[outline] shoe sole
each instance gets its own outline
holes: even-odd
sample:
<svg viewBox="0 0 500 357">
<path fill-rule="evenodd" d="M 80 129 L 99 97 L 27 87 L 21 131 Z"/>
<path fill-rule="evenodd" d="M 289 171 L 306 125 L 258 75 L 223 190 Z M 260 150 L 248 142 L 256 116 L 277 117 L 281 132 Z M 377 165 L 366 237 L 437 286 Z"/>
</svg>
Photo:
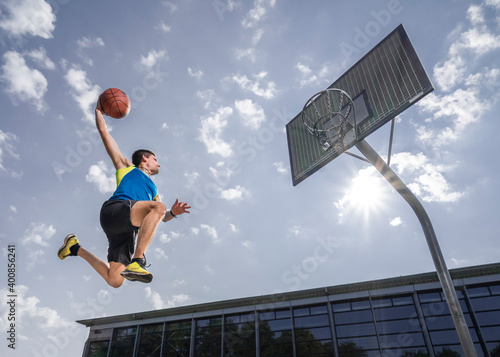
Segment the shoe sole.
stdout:
<svg viewBox="0 0 500 357">
<path fill-rule="evenodd" d="M 76 234 L 70 234 L 66 236 L 63 244 L 59 250 L 58 249 L 58 254 L 57 254 L 60 259 L 63 260 L 70 255 L 65 256 L 61 258 L 60 255 L 61 251 L 65 248 L 70 238 L 76 237 Z"/>
<path fill-rule="evenodd" d="M 153 280 L 153 275 L 151 274 L 143 274 L 135 272 L 131 272 L 123 271 L 121 274 L 124 278 L 130 281 L 137 281 L 145 283 L 149 283 Z"/>
</svg>

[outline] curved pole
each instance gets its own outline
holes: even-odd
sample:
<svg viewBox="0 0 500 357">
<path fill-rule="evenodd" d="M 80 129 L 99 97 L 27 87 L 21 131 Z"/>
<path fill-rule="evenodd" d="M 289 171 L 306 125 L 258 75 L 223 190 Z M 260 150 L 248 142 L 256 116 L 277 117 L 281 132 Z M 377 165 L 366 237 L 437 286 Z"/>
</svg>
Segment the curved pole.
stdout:
<svg viewBox="0 0 500 357">
<path fill-rule="evenodd" d="M 411 207 L 417 216 L 420 222 L 426 238 L 439 279 L 447 301 L 460 341 L 466 357 L 476 357 L 477 354 L 469 331 L 450 275 L 440 248 L 431 222 L 422 204 L 404 183 L 365 140 L 362 140 L 355 145 L 360 151 L 400 194 L 407 202 Z"/>
</svg>

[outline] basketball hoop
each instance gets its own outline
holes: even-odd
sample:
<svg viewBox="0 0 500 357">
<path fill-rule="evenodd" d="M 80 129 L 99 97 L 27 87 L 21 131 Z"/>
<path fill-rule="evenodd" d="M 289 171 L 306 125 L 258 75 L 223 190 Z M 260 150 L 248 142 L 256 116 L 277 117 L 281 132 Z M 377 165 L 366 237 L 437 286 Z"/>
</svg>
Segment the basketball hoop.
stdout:
<svg viewBox="0 0 500 357">
<path fill-rule="evenodd" d="M 305 125 L 310 134 L 314 135 L 320 142 L 325 151 L 331 148 L 342 152 L 348 143 L 346 139 L 350 141 L 356 138 L 357 131 L 355 113 L 354 103 L 350 96 L 345 91 L 335 88 L 330 88 L 319 92 L 312 96 L 305 104 L 301 114 L 303 124 Z M 349 120 L 352 115 L 352 120 Z"/>
</svg>

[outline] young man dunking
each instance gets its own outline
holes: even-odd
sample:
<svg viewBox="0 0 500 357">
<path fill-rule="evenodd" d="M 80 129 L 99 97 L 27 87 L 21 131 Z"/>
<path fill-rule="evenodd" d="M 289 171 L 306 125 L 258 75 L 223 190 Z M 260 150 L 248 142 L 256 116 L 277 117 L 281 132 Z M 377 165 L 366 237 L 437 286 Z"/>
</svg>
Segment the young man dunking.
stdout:
<svg viewBox="0 0 500 357">
<path fill-rule="evenodd" d="M 152 281 L 153 275 L 146 268 L 145 253 L 153 238 L 160 221 L 166 222 L 184 213 L 189 213 L 190 206 L 184 202 L 175 201 L 170 210 L 167 210 L 165 204 L 161 202 L 157 189 L 150 176 L 158 174 L 160 165 L 154 152 L 144 149 L 137 150 L 132 156 L 132 161 L 123 156 L 117 144 L 107 129 L 103 116 L 103 111 L 98 100 L 95 111 L 96 123 L 97 128 L 107 152 L 111 159 L 116 170 L 117 188 L 111 197 L 103 204 L 100 214 L 100 223 L 108 239 L 108 246 L 107 263 L 100 259 L 80 245 L 75 234 L 70 234 L 65 237 L 64 242 L 58 253 L 58 257 L 63 260 L 70 256 L 79 256 L 86 260 L 104 279 L 111 286 L 117 288 L 121 286 L 125 279 L 147 283 Z"/>
</svg>

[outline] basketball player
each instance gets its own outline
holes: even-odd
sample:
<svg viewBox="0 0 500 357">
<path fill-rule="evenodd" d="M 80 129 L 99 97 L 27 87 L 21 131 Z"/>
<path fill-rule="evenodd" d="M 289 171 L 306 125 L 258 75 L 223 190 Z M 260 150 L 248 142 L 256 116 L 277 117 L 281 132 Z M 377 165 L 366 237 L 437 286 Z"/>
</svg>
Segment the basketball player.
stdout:
<svg viewBox="0 0 500 357">
<path fill-rule="evenodd" d="M 132 161 L 123 156 L 117 144 L 107 129 L 103 116 L 103 112 L 98 100 L 95 111 L 96 125 L 107 152 L 111 159 L 116 170 L 117 188 L 111 197 L 103 204 L 100 214 L 100 223 L 108 239 L 108 246 L 107 263 L 100 259 L 80 245 L 75 234 L 70 234 L 65 237 L 64 242 L 58 253 L 58 257 L 63 260 L 70 256 L 79 256 L 86 260 L 104 279 L 111 286 L 117 288 L 121 286 L 125 279 L 147 283 L 152 281 L 153 275 L 146 268 L 145 253 L 153 238 L 160 221 L 166 222 L 184 213 L 189 213 L 189 205 L 177 199 L 169 211 L 161 201 L 157 189 L 150 176 L 158 174 L 160 166 L 154 153 L 149 150 L 137 150 L 132 156 Z"/>
</svg>

